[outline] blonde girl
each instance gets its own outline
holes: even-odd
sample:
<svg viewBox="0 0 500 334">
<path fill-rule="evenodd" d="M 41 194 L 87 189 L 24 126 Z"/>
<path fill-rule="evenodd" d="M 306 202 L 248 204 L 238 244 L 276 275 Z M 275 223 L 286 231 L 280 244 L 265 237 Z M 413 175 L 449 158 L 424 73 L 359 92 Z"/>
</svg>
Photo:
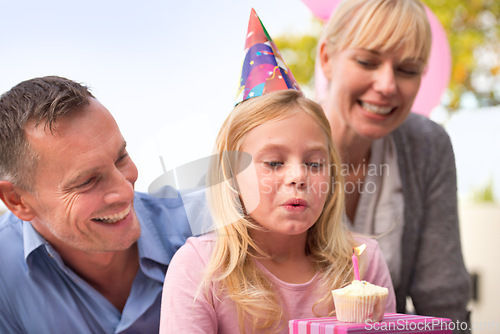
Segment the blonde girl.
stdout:
<svg viewBox="0 0 500 334">
<path fill-rule="evenodd" d="M 361 258 L 363 278 L 375 284 L 388 287 L 391 292 L 386 310 L 395 311 L 395 301 L 388 270 L 376 243 L 371 240 L 352 237 L 342 222 L 344 203 L 343 183 L 338 155 L 332 144 L 330 126 L 320 106 L 294 90 L 282 90 L 248 100 L 238 105 L 228 117 L 219 132 L 216 143 L 216 154 L 209 175 L 208 199 L 216 228 L 215 232 L 196 238 L 190 238 L 174 257 L 167 273 L 162 300 L 161 333 L 187 332 L 196 333 L 287 333 L 289 319 L 333 315 L 335 311 L 330 291 L 350 283 L 353 278 L 351 257 L 353 248 L 364 242 L 369 246 Z"/>
</svg>

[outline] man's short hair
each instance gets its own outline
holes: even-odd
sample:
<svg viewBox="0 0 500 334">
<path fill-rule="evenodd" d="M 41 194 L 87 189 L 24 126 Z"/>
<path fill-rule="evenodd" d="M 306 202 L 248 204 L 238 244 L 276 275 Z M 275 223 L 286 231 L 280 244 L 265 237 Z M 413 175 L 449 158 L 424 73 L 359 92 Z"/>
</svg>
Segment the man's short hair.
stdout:
<svg viewBox="0 0 500 334">
<path fill-rule="evenodd" d="M 0 96 L 0 180 L 5 180 L 30 191 L 34 190 L 33 186 L 34 176 L 38 160 L 38 154 L 32 148 L 25 135 L 25 127 L 28 121 L 35 121 L 35 126 L 44 126 L 44 130 L 52 132 L 58 119 L 75 111 L 80 110 L 82 106 L 89 104 L 89 98 L 93 97 L 87 87 L 68 79 L 55 76 L 48 76 L 28 80 L 20 83 Z"/>
</svg>

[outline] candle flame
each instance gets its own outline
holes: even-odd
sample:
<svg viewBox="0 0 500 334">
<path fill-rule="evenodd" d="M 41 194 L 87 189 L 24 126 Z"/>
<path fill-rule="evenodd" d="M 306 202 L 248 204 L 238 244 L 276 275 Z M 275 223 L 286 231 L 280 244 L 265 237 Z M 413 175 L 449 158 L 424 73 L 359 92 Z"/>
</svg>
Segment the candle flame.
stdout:
<svg viewBox="0 0 500 334">
<path fill-rule="evenodd" d="M 366 244 L 363 244 L 353 249 L 354 253 L 358 256 L 361 255 L 366 248 Z"/>
</svg>

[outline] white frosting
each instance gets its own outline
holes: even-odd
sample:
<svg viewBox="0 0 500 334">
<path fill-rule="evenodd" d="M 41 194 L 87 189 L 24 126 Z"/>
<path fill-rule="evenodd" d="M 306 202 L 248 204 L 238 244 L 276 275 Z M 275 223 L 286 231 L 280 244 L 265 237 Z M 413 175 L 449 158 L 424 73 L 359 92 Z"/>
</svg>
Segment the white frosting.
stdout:
<svg viewBox="0 0 500 334">
<path fill-rule="evenodd" d="M 388 295 L 388 288 L 378 286 L 365 281 L 354 280 L 351 284 L 343 288 L 334 290 L 334 293 L 340 295 L 352 296 L 383 295 Z"/>
</svg>

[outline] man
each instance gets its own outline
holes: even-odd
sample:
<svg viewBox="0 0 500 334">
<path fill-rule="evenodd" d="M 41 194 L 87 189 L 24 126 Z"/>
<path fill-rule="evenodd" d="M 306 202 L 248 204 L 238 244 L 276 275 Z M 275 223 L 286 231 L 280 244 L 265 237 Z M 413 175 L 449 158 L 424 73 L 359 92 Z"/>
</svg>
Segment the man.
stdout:
<svg viewBox="0 0 500 334">
<path fill-rule="evenodd" d="M 85 87 L 70 80 L 58 77 L 42 77 L 22 82 L 0 97 L 0 197 L 10 212 L 3 215 L 0 220 L 0 333 L 158 333 L 159 312 L 163 280 L 171 257 L 191 233 L 181 198 L 158 198 L 134 192 L 138 170 L 127 153 L 126 144 L 112 115 Z"/>
</svg>

